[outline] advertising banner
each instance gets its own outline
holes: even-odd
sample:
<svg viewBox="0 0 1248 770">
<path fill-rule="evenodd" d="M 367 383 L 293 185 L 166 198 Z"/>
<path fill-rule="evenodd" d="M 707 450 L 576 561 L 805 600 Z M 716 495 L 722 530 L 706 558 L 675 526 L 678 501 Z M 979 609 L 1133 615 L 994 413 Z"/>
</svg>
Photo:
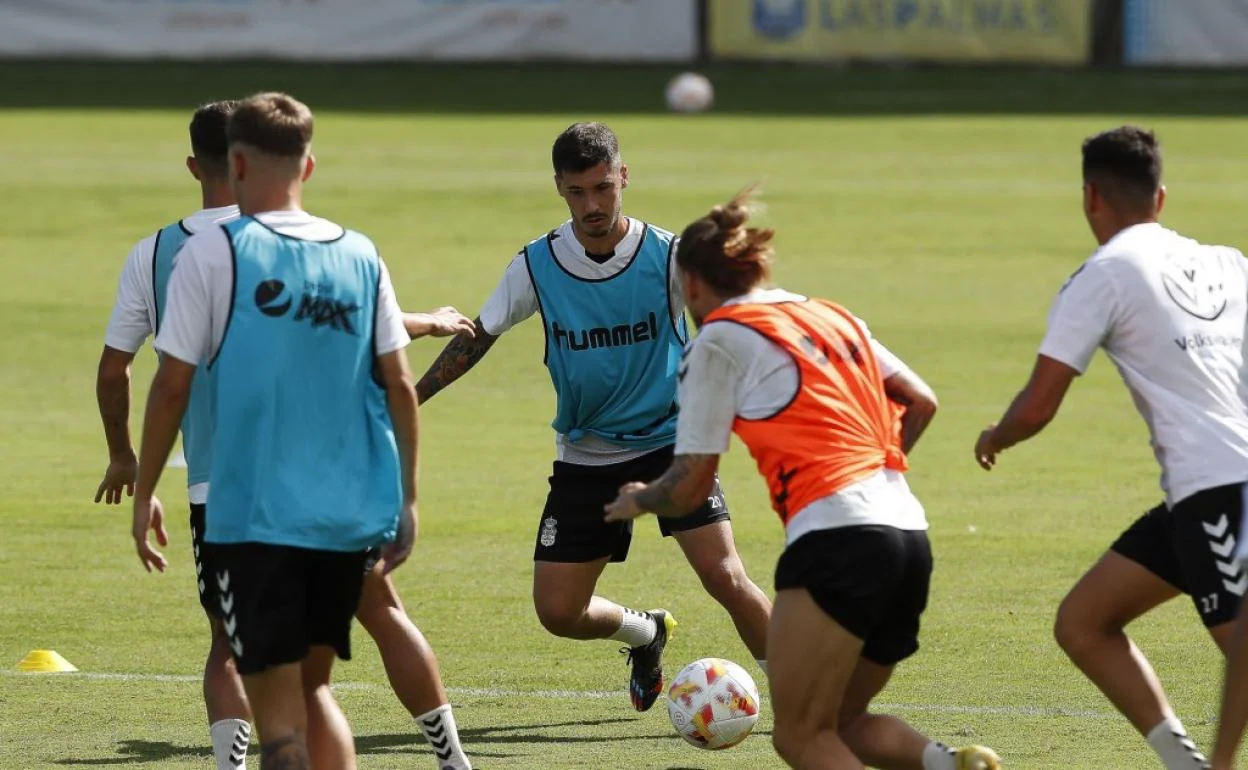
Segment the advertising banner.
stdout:
<svg viewBox="0 0 1248 770">
<path fill-rule="evenodd" d="M 159 58 L 279 58 L 317 60 L 412 59 L 460 60 L 539 59 L 688 61 L 696 56 L 698 45 L 696 0 L 3 0 L 0 4 L 0 56 Z"/>
<path fill-rule="evenodd" d="M 1241 67 L 1248 63 L 1248 2 L 1239 0 L 1124 0 L 1124 58 L 1127 64 L 1146 65 L 1228 66 Z"/>
<path fill-rule="evenodd" d="M 1089 61 L 1093 0 L 708 0 L 709 51 L 715 57 L 781 60 L 907 60 L 941 62 L 1019 62 L 1080 64 Z"/>
</svg>

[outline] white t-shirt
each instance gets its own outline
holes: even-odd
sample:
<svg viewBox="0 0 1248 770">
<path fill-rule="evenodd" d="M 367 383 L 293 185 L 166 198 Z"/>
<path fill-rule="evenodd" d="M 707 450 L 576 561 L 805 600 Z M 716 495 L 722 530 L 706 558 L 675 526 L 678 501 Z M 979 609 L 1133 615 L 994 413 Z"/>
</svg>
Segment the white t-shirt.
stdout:
<svg viewBox="0 0 1248 770">
<path fill-rule="evenodd" d="M 727 452 L 735 418 L 758 419 L 774 414 L 793 401 L 801 382 L 797 364 L 784 349 L 750 327 L 731 323 L 711 323 L 704 326 L 685 354 L 685 376 L 679 387 L 680 407 L 675 454 L 722 454 Z M 928 526 L 922 505 L 911 492 L 902 473 L 886 469 L 803 508 L 790 519 L 785 535 L 789 544 L 810 531 L 858 525 L 876 524 L 911 530 L 925 530 Z M 756 291 L 732 300 L 726 304 L 766 304 L 803 301 L 807 298 L 778 289 Z M 884 379 L 907 370 L 908 366 L 880 343 L 871 337 L 872 348 Z M 865 333 L 870 336 L 865 324 L 858 320 Z"/>
<path fill-rule="evenodd" d="M 156 328 L 157 312 L 153 272 L 156 238 L 155 233 L 137 243 L 132 249 L 123 268 L 105 337 L 105 346 L 131 354 L 136 353 Z M 191 234 L 237 218 L 239 214 L 238 207 L 232 206 L 204 209 L 180 221 L 182 227 Z M 207 499 L 208 483 L 190 485 L 187 497 L 192 504 L 205 504 Z"/>
<path fill-rule="evenodd" d="M 1149 430 L 1168 505 L 1172 506 L 1199 491 L 1248 480 L 1248 410 L 1245 406 L 1244 345 L 1248 305 L 1248 267 L 1241 252 L 1229 247 L 1204 245 L 1154 223 L 1127 228 L 1104 245 L 1069 279 L 1054 302 L 1040 353 L 1084 373 L 1096 349 L 1101 346 L 1118 370 Z"/>
<path fill-rule="evenodd" d="M 155 329 L 157 306 L 155 294 L 153 270 L 156 233 L 140 241 L 132 248 L 123 268 L 105 338 L 105 344 L 113 349 L 135 354 Z M 182 226 L 190 235 L 237 218 L 239 214 L 237 205 L 202 210 L 180 221 Z"/>
<path fill-rule="evenodd" d="M 484 332 L 497 337 L 537 313 L 539 309 L 538 298 L 522 252 L 512 259 L 499 283 L 482 308 L 479 315 Z M 628 266 L 640 244 L 645 225 L 641 220 L 630 218 L 628 233 L 614 249 L 614 255 L 601 263 L 590 258 L 577 238 L 571 219 L 556 229 L 558 237 L 553 240 L 554 257 L 562 267 L 576 277 L 588 280 L 601 280 L 612 277 Z M 556 435 L 556 456 L 559 461 L 581 465 L 603 465 L 624 462 L 654 451 L 623 448 L 591 434 L 574 443 L 561 434 Z M 673 321 L 678 322 L 684 312 L 683 298 L 673 247 L 668 290 Z"/>
</svg>

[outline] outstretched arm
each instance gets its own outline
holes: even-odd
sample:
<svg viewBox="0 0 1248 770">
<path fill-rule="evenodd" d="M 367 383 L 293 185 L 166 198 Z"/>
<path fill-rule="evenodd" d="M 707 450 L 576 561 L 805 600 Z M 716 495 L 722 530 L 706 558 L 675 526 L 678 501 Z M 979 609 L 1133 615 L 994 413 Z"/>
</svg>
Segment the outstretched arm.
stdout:
<svg viewBox="0 0 1248 770">
<path fill-rule="evenodd" d="M 463 376 L 482 359 L 498 338 L 485 332 L 480 317 L 474 320 L 474 333 L 471 337 L 464 334 L 454 337 L 447 345 L 416 385 L 417 399 L 422 404 Z"/>
<path fill-rule="evenodd" d="M 934 417 L 939 405 L 936 396 L 930 386 L 911 370 L 905 369 L 892 375 L 884 380 L 885 392 L 889 399 L 907 408 L 902 418 L 902 447 L 904 452 L 910 453 Z"/>
<path fill-rule="evenodd" d="M 982 432 L 975 449 L 976 459 L 985 470 L 991 470 L 995 463 L 997 454 L 1036 435 L 1043 430 L 1055 416 L 1072 382 L 1079 372 L 1068 365 L 1043 355 L 1039 355 L 1031 376 L 1026 386 L 1016 397 L 998 424 L 991 425 Z"/>
<path fill-rule="evenodd" d="M 676 456 L 671 465 L 661 478 L 648 484 L 632 482 L 621 488 L 618 498 L 606 507 L 608 521 L 633 519 L 647 512 L 652 512 L 661 517 L 681 517 L 692 513 L 705 503 L 713 490 L 719 458 L 718 454 L 685 454 Z"/>
<path fill-rule="evenodd" d="M 407 333 L 413 340 L 425 336 L 444 337 L 460 334 L 475 335 L 474 322 L 461 314 L 452 306 L 438 308 L 427 313 L 403 313 L 402 320 Z"/>
</svg>

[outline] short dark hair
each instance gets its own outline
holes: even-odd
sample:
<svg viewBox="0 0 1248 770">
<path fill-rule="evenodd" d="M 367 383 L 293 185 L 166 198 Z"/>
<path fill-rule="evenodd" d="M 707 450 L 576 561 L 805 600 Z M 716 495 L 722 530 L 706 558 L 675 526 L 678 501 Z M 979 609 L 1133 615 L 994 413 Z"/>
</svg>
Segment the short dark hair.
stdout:
<svg viewBox="0 0 1248 770">
<path fill-rule="evenodd" d="M 1123 205 L 1137 207 L 1150 205 L 1161 185 L 1162 173 L 1162 155 L 1159 141 L 1153 132 L 1136 126 L 1126 125 L 1089 137 L 1082 145 L 1082 170 L 1085 183 L 1093 184 L 1106 197 Z"/>
<path fill-rule="evenodd" d="M 579 122 L 572 125 L 562 132 L 555 141 L 552 150 L 552 162 L 556 174 L 583 172 L 602 163 L 615 167 L 620 161 L 620 155 L 618 139 L 613 131 L 601 122 Z"/>
<path fill-rule="evenodd" d="M 229 120 L 238 105 L 238 100 L 223 100 L 204 104 L 197 108 L 193 115 L 189 125 L 190 140 L 193 154 L 202 165 L 207 164 L 215 165 L 221 169 L 225 168 L 228 152 L 228 144 L 226 136 L 226 128 Z"/>
<path fill-rule="evenodd" d="M 228 144 L 245 143 L 267 154 L 289 157 L 300 157 L 306 153 L 313 136 L 313 115 L 308 107 L 290 95 L 276 92 L 267 92 L 254 95 L 242 101 L 231 116 L 227 128 Z"/>
</svg>

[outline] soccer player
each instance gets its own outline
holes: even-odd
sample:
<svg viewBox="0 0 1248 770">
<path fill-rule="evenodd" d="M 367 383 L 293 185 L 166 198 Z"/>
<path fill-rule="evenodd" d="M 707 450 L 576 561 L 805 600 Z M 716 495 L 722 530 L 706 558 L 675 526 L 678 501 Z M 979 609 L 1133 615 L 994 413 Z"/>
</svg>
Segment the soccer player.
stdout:
<svg viewBox="0 0 1248 770">
<path fill-rule="evenodd" d="M 227 101 L 205 104 L 194 112 L 190 127 L 192 154 L 185 162 L 200 185 L 204 209 L 145 238 L 132 249 L 123 270 L 98 369 L 97 394 L 111 459 L 95 500 L 119 505 L 125 491 L 132 495 L 137 463 L 129 431 L 131 363 L 148 336 L 155 333 L 167 308 L 166 295 L 175 255 L 191 234 L 238 218 L 238 210 L 227 172 L 226 123 L 237 102 Z M 191 532 L 201 604 L 209 617 L 212 642 L 204 671 L 204 696 L 209 718 L 211 739 L 218 770 L 244 768 L 250 733 L 250 713 L 222 625 L 215 583 L 202 575 L 201 553 L 211 454 L 211 407 L 204 383 L 209 374 L 203 369 L 197 372 L 182 429 L 188 465 Z M 391 579 L 370 567 L 357 617 L 378 644 L 392 687 L 430 742 L 441 768 L 469 769 L 431 647 L 407 615 Z M 471 333 L 472 322 L 450 306 L 429 312 L 403 314 L 404 325 L 411 338 Z"/>
<path fill-rule="evenodd" d="M 118 505 L 125 491 L 133 495 L 137 461 L 129 428 L 131 363 L 146 339 L 158 329 L 167 310 L 165 296 L 175 254 L 190 235 L 237 218 L 238 211 L 227 175 L 226 124 L 237 102 L 221 101 L 203 105 L 194 112 L 189 126 L 192 155 L 186 159 L 187 169 L 200 185 L 203 209 L 138 242 L 130 252 L 121 276 L 98 367 L 97 398 L 111 461 L 94 499 Z M 191 537 L 197 572 L 200 602 L 209 618 L 211 643 L 203 674 L 203 690 L 217 770 L 237 770 L 244 767 L 250 736 L 250 711 L 230 655 L 229 641 L 223 630 L 214 581 L 202 573 L 201 552 L 207 494 L 212 412 L 202 384 L 206 374 L 200 373 L 183 422 L 184 449 L 188 465 Z"/>
<path fill-rule="evenodd" d="M 1056 613 L 1055 634 L 1060 647 L 1145 738 L 1169 770 L 1206 767 L 1206 762 L 1172 710 L 1151 665 L 1123 629 L 1132 621 L 1180 594 L 1188 594 L 1217 646 L 1226 651 L 1237 606 L 1248 585 L 1248 578 L 1233 559 L 1244 506 L 1244 484 L 1248 479 L 1248 411 L 1246 407 L 1243 346 L 1248 306 L 1248 277 L 1243 256 L 1233 248 L 1203 245 L 1158 224 L 1165 197 L 1161 151 L 1155 135 L 1138 127 L 1124 126 L 1091 137 L 1082 145 L 1083 211 L 1100 248 L 1068 280 L 1055 301 L 1030 379 L 999 421 L 982 432 L 974 449 L 981 467 L 991 471 L 1001 452 L 1036 435 L 1054 418 L 1073 380 L 1085 371 L 1098 347 L 1114 362 L 1150 430 L 1151 444 L 1162 472 L 1163 501 L 1132 524 L 1066 596 Z"/>
<path fill-rule="evenodd" d="M 572 639 L 614 639 L 625 644 L 631 664 L 630 697 L 637 710 L 649 710 L 663 687 L 661 656 L 675 622 L 668 612 L 627 609 L 593 593 L 606 564 L 625 560 L 632 536 L 631 523 L 604 523 L 600 510 L 626 480 L 657 478 L 670 462 L 675 435 L 677 363 L 687 335 L 677 273 L 672 264 L 675 235 L 622 213 L 622 194 L 629 180 L 615 134 L 602 123 L 576 123 L 556 138 L 552 153 L 556 189 L 572 213 L 569 221 L 530 243 L 513 260 L 476 321 L 476 336 L 454 338 L 416 386 L 422 404 L 474 367 L 503 333 L 532 315 L 541 314 L 545 335 L 545 360 L 557 395 L 556 460 L 536 538 L 533 595 L 538 619 L 551 634 Z M 755 659 L 765 666 L 769 600 L 748 577 L 734 545 L 723 494 L 716 484 L 693 517 L 659 525 L 663 534 L 674 537 L 710 595 L 725 607 Z"/>
<path fill-rule="evenodd" d="M 906 483 L 907 456 L 935 414 L 938 402 L 928 385 L 871 335 L 864 324 L 840 305 L 765 287 L 769 281 L 773 231 L 747 227 L 749 190 L 685 228 L 676 256 L 686 303 L 701 331 L 686 352 L 680 373 L 680 411 L 674 461 L 658 481 L 626 484 L 607 508 L 607 521 L 626 522 L 648 511 L 675 522 L 694 509 L 714 485 L 718 463 L 735 431 L 757 462 L 786 531 L 786 546 L 776 568 L 776 595 L 767 646 L 776 750 L 791 767 L 809 770 L 884 767 L 902 770 L 983 770 L 1000 766 L 992 750 L 975 746 L 955 751 L 922 735 L 896 717 L 867 712 L 870 703 L 891 677 L 895 665 L 917 652 L 920 618 L 927 604 L 932 561 L 924 509 Z"/>
<path fill-rule="evenodd" d="M 1242 601 L 1232 630 L 1226 654 L 1227 659 L 1224 686 L 1215 745 L 1211 760 L 1211 770 L 1233 770 L 1236 754 L 1248 722 L 1248 610 Z M 1248 566 L 1248 543 L 1241 540 L 1238 546 L 1236 557 L 1241 570 Z M 1241 533 L 1245 528 L 1246 524 L 1241 524 Z M 1244 520 L 1248 523 L 1248 511 Z"/>
<path fill-rule="evenodd" d="M 314 119 L 307 107 L 285 94 L 265 93 L 241 102 L 228 122 L 229 174 L 243 217 L 193 235 L 179 253 L 155 347 L 163 354 L 148 401 L 134 504 L 134 537 L 143 565 L 164 569 L 165 559 L 146 539 L 151 528 L 163 543 L 162 513 L 152 494 L 175 438 L 198 366 L 207 370 L 215 413 L 204 551 L 205 579 L 216 582 L 224 628 L 260 733 L 263 768 L 355 767 L 351 732 L 328 687 L 334 657 L 350 658 L 350 623 L 359 603 L 369 551 L 380 544 L 386 573 L 401 565 L 411 553 L 416 529 L 417 403 L 403 349 L 409 340 L 386 270 L 371 240 L 301 210 L 302 186 L 315 167 L 310 151 Z"/>
</svg>

